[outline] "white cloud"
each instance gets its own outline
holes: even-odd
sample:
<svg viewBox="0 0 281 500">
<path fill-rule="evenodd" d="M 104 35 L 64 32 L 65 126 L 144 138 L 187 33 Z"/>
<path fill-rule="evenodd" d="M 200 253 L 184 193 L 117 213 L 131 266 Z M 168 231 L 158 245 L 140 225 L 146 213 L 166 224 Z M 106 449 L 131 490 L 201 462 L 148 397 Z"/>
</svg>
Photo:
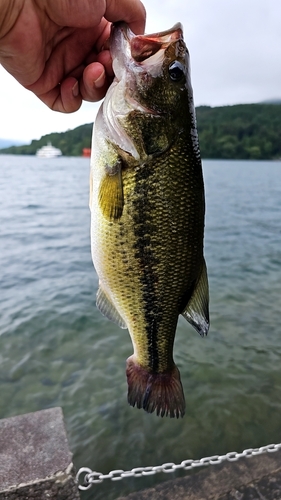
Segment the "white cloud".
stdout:
<svg viewBox="0 0 281 500">
<path fill-rule="evenodd" d="M 52 111 L 45 105 L 32 93 L 24 88 L 0 66 L 0 85 L 1 89 L 0 98 L 0 138 L 5 138 L 25 141 L 28 143 L 33 139 L 37 139 L 46 134 L 52 132 L 57 132 L 71 129 L 83 124 L 93 122 L 95 118 L 97 110 L 100 104 L 87 103 L 83 103 L 82 107 L 76 113 L 66 114 Z"/>
</svg>

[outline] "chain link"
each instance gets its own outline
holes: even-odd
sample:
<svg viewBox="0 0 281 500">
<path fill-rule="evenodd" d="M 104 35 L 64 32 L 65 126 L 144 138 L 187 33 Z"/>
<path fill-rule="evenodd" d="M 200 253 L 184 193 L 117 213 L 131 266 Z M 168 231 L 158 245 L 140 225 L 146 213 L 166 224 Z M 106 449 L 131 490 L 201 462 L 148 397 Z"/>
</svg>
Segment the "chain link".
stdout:
<svg viewBox="0 0 281 500">
<path fill-rule="evenodd" d="M 154 475 L 160 472 L 167 473 L 172 473 L 179 469 L 188 470 L 199 467 L 219 464 L 225 461 L 233 462 L 238 460 L 243 457 L 247 458 L 269 452 L 270 453 L 278 451 L 281 447 L 281 443 L 277 444 L 272 444 L 258 448 L 253 448 L 245 449 L 242 453 L 230 452 L 224 455 L 215 455 L 197 460 L 190 459 L 184 460 L 179 464 L 167 463 L 157 466 L 137 467 L 129 471 L 119 470 L 113 470 L 107 474 L 103 474 L 99 472 L 93 471 L 89 468 L 85 467 L 79 469 L 76 477 L 78 484 L 78 488 L 81 490 L 87 490 L 91 488 L 93 484 L 97 484 L 103 482 L 103 480 L 108 479 L 116 481 L 131 477 L 138 477 Z M 80 481 L 83 484 L 79 484 Z"/>
</svg>

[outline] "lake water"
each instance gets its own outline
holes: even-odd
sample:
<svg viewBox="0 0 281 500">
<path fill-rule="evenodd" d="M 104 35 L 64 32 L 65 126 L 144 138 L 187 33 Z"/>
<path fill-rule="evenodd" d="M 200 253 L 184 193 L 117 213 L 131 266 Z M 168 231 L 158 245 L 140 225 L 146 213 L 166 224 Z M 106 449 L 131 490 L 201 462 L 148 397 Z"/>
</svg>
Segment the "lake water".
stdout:
<svg viewBox="0 0 281 500">
<path fill-rule="evenodd" d="M 80 158 L 38 159 L 34 157 L 0 156 L 0 266 L 1 270 L 0 301 L 0 418 L 57 406 L 63 407 L 69 440 L 76 468 L 83 466 L 105 473 L 113 469 L 123 469 L 174 462 L 253 447 L 281 441 L 281 332 L 280 323 L 281 301 L 281 162 L 203 161 L 207 204 L 205 250 L 210 282 L 211 326 L 208 338 L 202 339 L 185 321 L 180 319 L 175 342 L 175 359 L 179 367 L 186 398 L 187 410 L 183 420 L 163 419 L 128 406 L 126 401 L 127 389 L 124 360 L 133 352 L 128 333 L 104 318 L 95 307 L 97 280 L 90 254 L 88 194 L 89 160 Z M 82 499 L 114 499 L 123 494 L 171 479 L 171 475 L 159 474 L 154 477 L 103 483 L 82 494 Z"/>
</svg>

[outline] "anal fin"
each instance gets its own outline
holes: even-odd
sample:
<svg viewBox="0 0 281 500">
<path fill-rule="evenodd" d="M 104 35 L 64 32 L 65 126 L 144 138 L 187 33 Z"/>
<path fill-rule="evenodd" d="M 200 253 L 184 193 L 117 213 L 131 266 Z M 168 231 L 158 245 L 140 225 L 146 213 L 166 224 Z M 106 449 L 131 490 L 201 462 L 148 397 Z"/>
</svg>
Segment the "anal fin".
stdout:
<svg viewBox="0 0 281 500">
<path fill-rule="evenodd" d="M 110 320 L 115 323 L 120 327 L 124 329 L 128 328 L 125 322 L 112 303 L 100 285 L 97 293 L 96 300 L 96 304 L 101 313 L 105 316 Z"/>
<path fill-rule="evenodd" d="M 203 264 L 201 274 L 195 285 L 193 292 L 187 304 L 181 313 L 184 318 L 192 325 L 201 336 L 207 335 L 209 328 L 209 293 L 207 271 L 205 260 L 203 258 Z"/>
</svg>

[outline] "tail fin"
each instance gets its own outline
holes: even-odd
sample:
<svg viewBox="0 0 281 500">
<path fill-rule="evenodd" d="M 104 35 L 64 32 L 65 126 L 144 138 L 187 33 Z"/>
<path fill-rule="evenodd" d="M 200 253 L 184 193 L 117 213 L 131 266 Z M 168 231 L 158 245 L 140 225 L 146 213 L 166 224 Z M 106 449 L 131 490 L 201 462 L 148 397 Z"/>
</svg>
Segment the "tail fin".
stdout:
<svg viewBox="0 0 281 500">
<path fill-rule="evenodd" d="M 171 370 L 161 373 L 151 373 L 137 363 L 134 356 L 127 358 L 127 367 L 126 371 L 128 386 L 128 401 L 131 406 L 137 406 L 137 408 L 142 408 L 149 413 L 156 411 L 157 415 L 162 417 L 167 416 L 179 418 L 184 416 L 185 410 L 185 401 L 178 368 L 174 365 Z"/>
</svg>

